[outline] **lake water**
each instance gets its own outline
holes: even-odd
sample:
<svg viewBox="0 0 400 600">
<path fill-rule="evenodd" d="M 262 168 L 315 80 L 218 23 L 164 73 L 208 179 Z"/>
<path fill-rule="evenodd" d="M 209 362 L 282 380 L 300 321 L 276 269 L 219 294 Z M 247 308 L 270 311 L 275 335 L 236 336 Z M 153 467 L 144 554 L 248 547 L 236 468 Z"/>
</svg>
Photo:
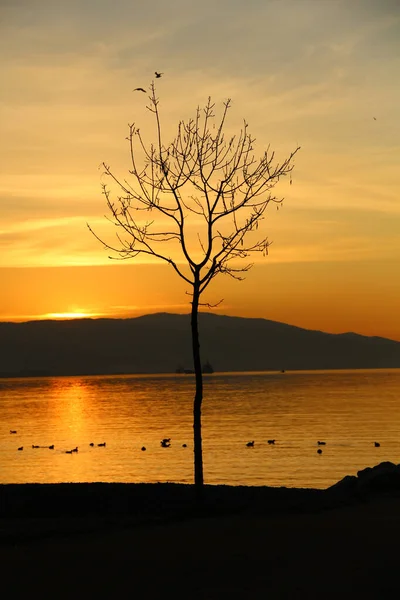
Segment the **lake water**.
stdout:
<svg viewBox="0 0 400 600">
<path fill-rule="evenodd" d="M 388 370 L 216 374 L 205 376 L 203 411 L 203 445 L 205 482 L 211 484 L 260 485 L 325 488 L 348 474 L 356 474 L 357 470 L 384 461 L 400 462 L 400 369 Z M 192 404 L 195 377 L 188 375 L 130 376 L 98 376 L 18 379 L 0 379 L 0 483 L 49 482 L 193 482 Z M 159 440 L 171 437 L 171 447 L 162 449 Z M 326 441 L 322 454 L 317 454 L 317 440 Z M 70 455 L 65 452 L 77 446 L 79 451 Z M 245 447 L 249 440 L 255 440 L 254 448 Z M 267 439 L 276 439 L 275 445 L 268 445 Z M 106 448 L 96 445 L 106 441 Z"/>
</svg>

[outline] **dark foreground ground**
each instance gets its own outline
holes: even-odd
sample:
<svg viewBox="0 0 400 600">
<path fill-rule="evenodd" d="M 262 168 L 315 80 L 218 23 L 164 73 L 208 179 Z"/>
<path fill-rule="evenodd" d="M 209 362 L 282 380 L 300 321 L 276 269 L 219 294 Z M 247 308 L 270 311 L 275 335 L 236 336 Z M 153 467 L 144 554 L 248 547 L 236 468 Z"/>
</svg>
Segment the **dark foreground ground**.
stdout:
<svg viewBox="0 0 400 600">
<path fill-rule="evenodd" d="M 189 599 L 278 598 L 400 598 L 400 491 L 391 489 L 365 490 L 362 494 L 343 488 L 339 490 L 298 490 L 282 488 L 233 488 L 222 486 L 207 486 L 204 507 L 200 510 L 194 506 L 192 486 L 161 484 L 57 484 L 53 485 L 0 485 L 0 565 L 2 598 L 18 598 L 23 596 L 65 598 L 185 598 Z"/>
</svg>

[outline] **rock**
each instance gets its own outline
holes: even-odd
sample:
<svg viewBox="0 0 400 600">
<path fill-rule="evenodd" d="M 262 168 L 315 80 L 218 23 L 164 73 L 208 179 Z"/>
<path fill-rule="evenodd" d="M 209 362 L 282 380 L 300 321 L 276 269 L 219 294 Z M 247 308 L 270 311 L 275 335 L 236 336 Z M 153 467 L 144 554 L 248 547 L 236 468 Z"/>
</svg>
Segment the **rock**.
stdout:
<svg viewBox="0 0 400 600">
<path fill-rule="evenodd" d="M 395 491 L 400 490 L 400 466 L 390 462 L 384 462 L 372 468 L 368 468 L 358 472 L 358 490 L 362 493 L 368 492 Z"/>
<path fill-rule="evenodd" d="M 340 502 L 340 503 L 364 498 L 371 494 L 392 492 L 395 491 L 400 491 L 400 466 L 390 462 L 383 462 L 373 467 L 368 467 L 359 471 L 356 476 L 347 476 L 326 490 L 327 497 L 332 503 Z"/>
<path fill-rule="evenodd" d="M 359 479 L 363 479 L 367 476 L 371 477 L 372 476 L 378 472 L 388 471 L 392 470 L 396 468 L 396 466 L 393 462 L 386 461 L 374 466 L 375 467 L 368 467 L 364 469 L 357 472 L 357 476 Z"/>
</svg>

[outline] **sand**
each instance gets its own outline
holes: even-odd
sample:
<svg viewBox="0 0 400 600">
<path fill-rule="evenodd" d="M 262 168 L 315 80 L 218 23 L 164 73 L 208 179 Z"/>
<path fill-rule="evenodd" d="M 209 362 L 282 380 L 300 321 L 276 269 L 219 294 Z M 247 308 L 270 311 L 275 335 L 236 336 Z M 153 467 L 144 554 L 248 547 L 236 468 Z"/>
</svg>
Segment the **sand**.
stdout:
<svg viewBox="0 0 400 600">
<path fill-rule="evenodd" d="M 173 597 L 194 599 L 247 598 L 400 598 L 399 558 L 400 522 L 400 494 L 395 491 L 369 494 L 362 497 L 333 495 L 319 490 L 207 487 L 206 506 L 201 512 L 191 504 L 193 488 L 189 486 L 157 485 L 69 484 L 48 486 L 1 486 L 0 555 L 2 570 L 2 590 L 16 598 L 21 594 L 52 596 L 58 598 L 117 598 L 123 596 L 149 598 Z M 81 502 L 85 496 L 90 502 Z"/>
</svg>

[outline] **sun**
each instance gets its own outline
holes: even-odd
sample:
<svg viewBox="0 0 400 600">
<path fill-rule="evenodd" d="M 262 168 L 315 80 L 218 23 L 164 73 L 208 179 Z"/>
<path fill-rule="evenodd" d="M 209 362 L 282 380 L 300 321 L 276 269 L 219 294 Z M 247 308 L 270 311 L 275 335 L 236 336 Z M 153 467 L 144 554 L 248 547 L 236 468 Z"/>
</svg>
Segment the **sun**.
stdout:
<svg viewBox="0 0 400 600">
<path fill-rule="evenodd" d="M 73 312 L 48 313 L 43 316 L 44 319 L 73 319 L 92 318 L 98 316 L 94 313 L 86 312 L 75 311 Z"/>
</svg>

